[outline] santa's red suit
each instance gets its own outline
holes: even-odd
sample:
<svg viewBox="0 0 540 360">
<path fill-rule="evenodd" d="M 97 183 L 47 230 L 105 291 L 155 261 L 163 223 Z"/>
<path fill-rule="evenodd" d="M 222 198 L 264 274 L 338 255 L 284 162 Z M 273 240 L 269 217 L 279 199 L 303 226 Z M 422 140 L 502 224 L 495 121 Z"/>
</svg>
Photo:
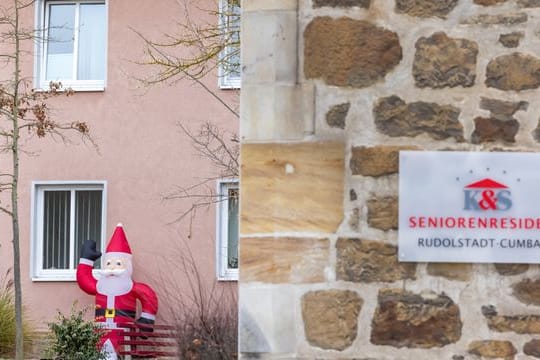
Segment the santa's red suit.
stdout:
<svg viewBox="0 0 540 360">
<path fill-rule="evenodd" d="M 107 248 L 104 258 L 104 275 L 99 280 L 95 278 L 92 273 L 94 261 L 100 257 L 101 253 L 95 249 L 95 242 L 87 242 L 83 245 L 82 254 L 77 270 L 77 281 L 81 289 L 91 295 L 95 295 L 95 321 L 103 324 L 107 331 L 101 340 L 101 344 L 109 359 L 116 359 L 123 330 L 117 324 L 137 322 L 142 325 L 147 324 L 153 324 L 158 307 L 158 302 L 156 294 L 148 285 L 131 281 L 131 250 L 122 227 L 120 223 L 116 228 Z M 137 299 L 141 305 L 140 317 L 136 317 Z"/>
</svg>

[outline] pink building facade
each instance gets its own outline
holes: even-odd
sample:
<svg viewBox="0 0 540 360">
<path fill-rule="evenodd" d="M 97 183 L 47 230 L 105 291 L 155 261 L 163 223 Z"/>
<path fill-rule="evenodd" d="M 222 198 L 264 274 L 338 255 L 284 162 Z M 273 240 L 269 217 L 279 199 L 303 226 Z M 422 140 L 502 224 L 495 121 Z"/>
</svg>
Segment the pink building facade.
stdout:
<svg viewBox="0 0 540 360">
<path fill-rule="evenodd" d="M 60 121 L 85 121 L 97 148 L 73 134 L 67 143 L 58 138 L 25 137 L 19 188 L 23 300 L 28 317 L 42 330 L 55 316 L 58 310 L 67 314 L 75 300 L 79 306 L 92 305 L 93 299 L 82 292 L 75 281 L 75 269 L 79 256 L 79 242 L 88 237 L 98 241 L 104 249 L 117 223 L 123 224 L 134 255 L 134 279 L 152 284 L 163 301 L 158 321 L 167 322 L 167 298 L 173 281 L 175 288 L 182 288 L 182 277 L 178 261 L 190 251 L 206 284 L 210 284 L 215 280 L 234 280 L 236 275 L 234 265 L 223 264 L 230 255 L 218 240 L 228 229 L 221 216 L 222 204 L 200 208 L 195 215 L 176 221 L 179 215 L 191 206 L 193 199 L 163 200 L 168 193 L 218 175 L 212 164 L 197 154 L 190 140 L 181 130 L 179 124 L 196 133 L 202 124 L 209 122 L 232 134 L 237 132 L 238 120 L 203 88 L 187 80 L 170 85 L 161 84 L 148 88 L 137 81 L 155 69 L 136 64 L 144 58 L 144 44 L 133 29 L 154 40 L 175 29 L 175 23 L 182 18 L 181 7 L 173 0 L 137 0 L 57 1 L 39 0 L 24 11 L 24 23 L 26 27 L 41 28 L 51 25 L 49 31 L 61 40 L 54 43 L 26 43 L 23 73 L 33 87 L 45 87 L 49 80 L 59 80 L 76 91 L 75 97 L 51 99 L 50 105 L 54 119 Z M 0 215 L 0 277 L 12 266 L 11 222 L 9 217 Z M 235 109 L 238 95 L 215 76 L 207 76 L 202 82 Z M 235 179 L 213 180 L 208 183 L 210 190 L 236 188 Z M 9 155 L 0 157 L 0 168 L 5 171 L 11 167 Z M 210 8 L 218 5 L 211 0 L 203 6 Z"/>
</svg>

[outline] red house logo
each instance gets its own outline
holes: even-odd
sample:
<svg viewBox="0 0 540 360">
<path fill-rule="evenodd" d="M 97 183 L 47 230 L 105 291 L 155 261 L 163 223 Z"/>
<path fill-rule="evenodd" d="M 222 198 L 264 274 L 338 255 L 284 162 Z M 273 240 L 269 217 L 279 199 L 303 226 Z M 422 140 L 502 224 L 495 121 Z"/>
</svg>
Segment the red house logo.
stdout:
<svg viewBox="0 0 540 360">
<path fill-rule="evenodd" d="M 472 183 L 464 187 L 464 210 L 479 211 L 495 210 L 496 211 L 505 211 L 510 209 L 512 205 L 511 193 L 508 186 L 488 178 Z"/>
</svg>

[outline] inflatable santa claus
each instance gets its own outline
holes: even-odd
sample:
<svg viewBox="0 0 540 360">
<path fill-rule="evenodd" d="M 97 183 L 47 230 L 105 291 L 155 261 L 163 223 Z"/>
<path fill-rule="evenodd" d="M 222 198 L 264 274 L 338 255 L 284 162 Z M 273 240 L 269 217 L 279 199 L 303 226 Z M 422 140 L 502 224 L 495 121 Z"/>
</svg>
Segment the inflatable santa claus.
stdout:
<svg viewBox="0 0 540 360">
<path fill-rule="evenodd" d="M 151 331 L 151 328 L 144 328 L 144 325 L 153 324 L 158 306 L 158 301 L 155 293 L 148 285 L 132 281 L 132 257 L 131 250 L 122 226 L 118 224 L 107 247 L 100 276 L 96 280 L 92 273 L 94 262 L 101 257 L 101 252 L 97 250 L 95 241 L 86 240 L 81 251 L 81 258 L 77 270 L 77 282 L 82 290 L 91 295 L 95 295 L 95 321 L 103 324 L 106 331 L 101 340 L 101 347 L 107 355 L 107 359 L 117 359 L 117 355 L 123 330 L 118 324 L 133 322 L 143 325 L 143 330 Z M 141 311 L 137 318 L 137 300 L 141 305 Z"/>
</svg>

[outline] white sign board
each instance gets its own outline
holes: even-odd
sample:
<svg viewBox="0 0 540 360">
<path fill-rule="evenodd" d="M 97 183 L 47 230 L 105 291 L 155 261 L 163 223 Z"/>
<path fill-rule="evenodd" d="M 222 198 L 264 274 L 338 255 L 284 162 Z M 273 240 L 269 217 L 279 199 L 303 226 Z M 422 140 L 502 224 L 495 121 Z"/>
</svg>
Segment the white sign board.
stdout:
<svg viewBox="0 0 540 360">
<path fill-rule="evenodd" d="M 528 153 L 401 151 L 400 156 L 399 185 L 399 261 L 422 262 L 439 262 L 540 263 L 540 154 Z"/>
</svg>

